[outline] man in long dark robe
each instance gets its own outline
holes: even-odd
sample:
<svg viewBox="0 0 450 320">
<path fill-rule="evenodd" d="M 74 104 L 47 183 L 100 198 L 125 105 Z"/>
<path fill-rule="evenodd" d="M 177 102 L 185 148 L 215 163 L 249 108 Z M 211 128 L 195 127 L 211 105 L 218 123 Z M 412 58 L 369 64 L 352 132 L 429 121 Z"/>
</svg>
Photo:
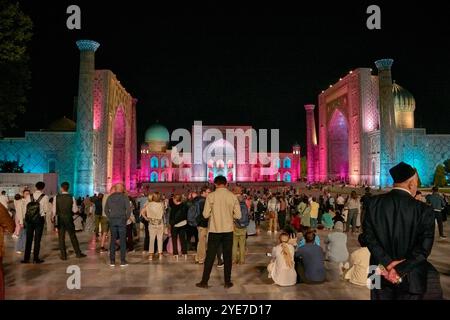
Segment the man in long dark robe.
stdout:
<svg viewBox="0 0 450 320">
<path fill-rule="evenodd" d="M 371 290 L 371 300 L 416 300 L 423 299 L 427 289 L 427 279 L 430 273 L 438 273 L 427 260 L 432 248 L 434 239 L 434 214 L 430 206 L 414 199 L 417 190 L 418 180 L 416 170 L 406 163 L 402 162 L 389 170 L 394 182 L 394 188 L 388 193 L 372 197 L 367 206 L 363 227 L 362 240 L 366 243 L 371 255 L 370 264 L 378 266 L 382 273 L 381 282 L 381 288 L 375 288 Z"/>
</svg>

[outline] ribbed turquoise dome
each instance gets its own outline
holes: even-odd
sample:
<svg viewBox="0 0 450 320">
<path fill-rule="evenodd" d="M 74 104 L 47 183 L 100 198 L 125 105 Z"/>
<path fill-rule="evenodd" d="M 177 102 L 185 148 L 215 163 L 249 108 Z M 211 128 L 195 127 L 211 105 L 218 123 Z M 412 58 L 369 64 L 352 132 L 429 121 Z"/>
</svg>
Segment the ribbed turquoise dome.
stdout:
<svg viewBox="0 0 450 320">
<path fill-rule="evenodd" d="M 170 140 L 170 135 L 168 130 L 162 125 L 157 123 L 152 125 L 146 130 L 145 135 L 145 141 L 148 142 L 154 141 L 163 142 L 169 142 Z"/>
</svg>

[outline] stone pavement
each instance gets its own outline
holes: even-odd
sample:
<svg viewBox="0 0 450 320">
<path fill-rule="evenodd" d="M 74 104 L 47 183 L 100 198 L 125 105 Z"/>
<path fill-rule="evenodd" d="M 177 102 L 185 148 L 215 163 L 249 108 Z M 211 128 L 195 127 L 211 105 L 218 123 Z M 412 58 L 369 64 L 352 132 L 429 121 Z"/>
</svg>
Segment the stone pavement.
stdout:
<svg viewBox="0 0 450 320">
<path fill-rule="evenodd" d="M 369 290 L 344 281 L 328 282 L 318 285 L 297 284 L 291 287 L 277 287 L 267 276 L 266 267 L 270 259 L 266 255 L 276 242 L 276 236 L 263 232 L 260 236 L 248 237 L 248 253 L 245 265 L 233 266 L 232 280 L 236 286 L 227 290 L 223 288 L 223 269 L 213 268 L 210 282 L 211 288 L 203 290 L 194 286 L 201 278 L 203 266 L 194 264 L 194 255 L 191 251 L 186 262 L 183 258 L 176 262 L 171 256 L 164 256 L 163 260 L 148 261 L 148 257 L 141 254 L 142 239 L 136 247 L 137 251 L 128 255 L 129 266 L 122 268 L 108 266 L 109 254 L 99 254 L 98 249 L 99 245 L 91 235 L 84 232 L 78 234 L 82 249 L 89 257 L 79 260 L 71 252 L 67 261 L 60 261 L 56 235 L 45 235 L 42 241 L 42 252 L 41 257 L 46 262 L 40 265 L 23 265 L 19 263 L 23 256 L 14 252 L 14 241 L 8 236 L 6 240 L 7 253 L 5 259 L 6 299 L 161 299 L 165 300 L 212 299 L 234 300 L 245 299 L 274 299 L 295 300 L 342 299 L 360 300 L 369 299 Z M 441 281 L 446 299 L 450 298 L 450 259 L 449 254 L 450 240 L 436 241 L 430 260 L 441 273 Z M 81 290 L 67 290 L 66 282 L 69 276 L 66 272 L 68 265 L 78 265 L 81 269 Z M 356 235 L 349 235 L 348 246 L 350 253 L 358 247 Z M 319 234 L 323 240 L 327 231 L 320 231 Z M 67 237 L 67 246 L 71 248 L 70 242 Z M 446 226 L 447 235 L 450 229 Z"/>
</svg>

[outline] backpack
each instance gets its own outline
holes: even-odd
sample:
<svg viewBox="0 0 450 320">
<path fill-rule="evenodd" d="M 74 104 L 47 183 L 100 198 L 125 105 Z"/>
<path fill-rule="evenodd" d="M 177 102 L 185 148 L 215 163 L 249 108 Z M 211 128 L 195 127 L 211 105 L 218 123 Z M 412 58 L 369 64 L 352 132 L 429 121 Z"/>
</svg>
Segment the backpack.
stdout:
<svg viewBox="0 0 450 320">
<path fill-rule="evenodd" d="M 30 198 L 31 196 L 31 201 L 27 204 L 26 209 L 25 219 L 25 223 L 37 223 L 41 217 L 40 212 L 40 203 L 41 199 L 45 196 L 45 194 L 41 194 L 39 198 L 35 201 L 33 196 L 31 193 Z"/>
<path fill-rule="evenodd" d="M 197 224 L 197 219 L 200 214 L 200 210 L 199 201 L 197 200 L 195 201 L 194 201 L 190 207 L 189 207 L 187 215 L 187 221 L 189 225 L 193 227 L 197 227 L 198 223 Z"/>
<path fill-rule="evenodd" d="M 238 220 L 235 220 L 236 227 L 241 228 L 246 228 L 249 224 L 249 218 L 248 209 L 245 203 L 246 202 L 240 202 L 241 216 L 242 217 Z"/>
</svg>

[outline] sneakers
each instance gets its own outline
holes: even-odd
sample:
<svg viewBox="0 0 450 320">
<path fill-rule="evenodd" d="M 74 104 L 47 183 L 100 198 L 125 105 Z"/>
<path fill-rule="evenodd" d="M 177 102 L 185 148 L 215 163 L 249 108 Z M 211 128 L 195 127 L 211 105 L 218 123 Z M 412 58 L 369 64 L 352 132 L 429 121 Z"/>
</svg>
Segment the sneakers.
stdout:
<svg viewBox="0 0 450 320">
<path fill-rule="evenodd" d="M 32 262 L 35 264 L 39 264 L 44 263 L 44 260 L 40 259 L 36 259 Z"/>
<path fill-rule="evenodd" d="M 163 253 L 159 253 L 158 256 L 159 260 L 162 260 L 163 256 Z"/>
<path fill-rule="evenodd" d="M 220 264 L 219 265 L 218 263 L 217 268 L 224 268 L 224 264 L 222 263 Z"/>
<path fill-rule="evenodd" d="M 100 249 L 100 253 L 104 253 L 109 251 L 105 248 L 105 247 L 101 247 Z"/>
<path fill-rule="evenodd" d="M 227 289 L 233 287 L 233 283 L 231 282 L 226 283 L 224 284 L 224 288 Z"/>
<path fill-rule="evenodd" d="M 110 262 L 109 266 L 111 267 L 115 267 L 115 262 Z"/>
<path fill-rule="evenodd" d="M 152 261 L 153 259 L 153 254 L 151 254 L 150 253 L 149 258 L 148 260 Z"/>
<path fill-rule="evenodd" d="M 120 267 L 124 267 L 128 266 L 128 264 L 125 260 L 125 262 L 122 262 L 120 265 Z"/>
<path fill-rule="evenodd" d="M 447 236 L 443 235 L 441 236 L 440 237 L 441 240 L 447 239 Z"/>
<path fill-rule="evenodd" d="M 83 258 L 87 257 L 87 255 L 83 253 L 81 253 L 75 257 L 79 258 Z"/>
</svg>

